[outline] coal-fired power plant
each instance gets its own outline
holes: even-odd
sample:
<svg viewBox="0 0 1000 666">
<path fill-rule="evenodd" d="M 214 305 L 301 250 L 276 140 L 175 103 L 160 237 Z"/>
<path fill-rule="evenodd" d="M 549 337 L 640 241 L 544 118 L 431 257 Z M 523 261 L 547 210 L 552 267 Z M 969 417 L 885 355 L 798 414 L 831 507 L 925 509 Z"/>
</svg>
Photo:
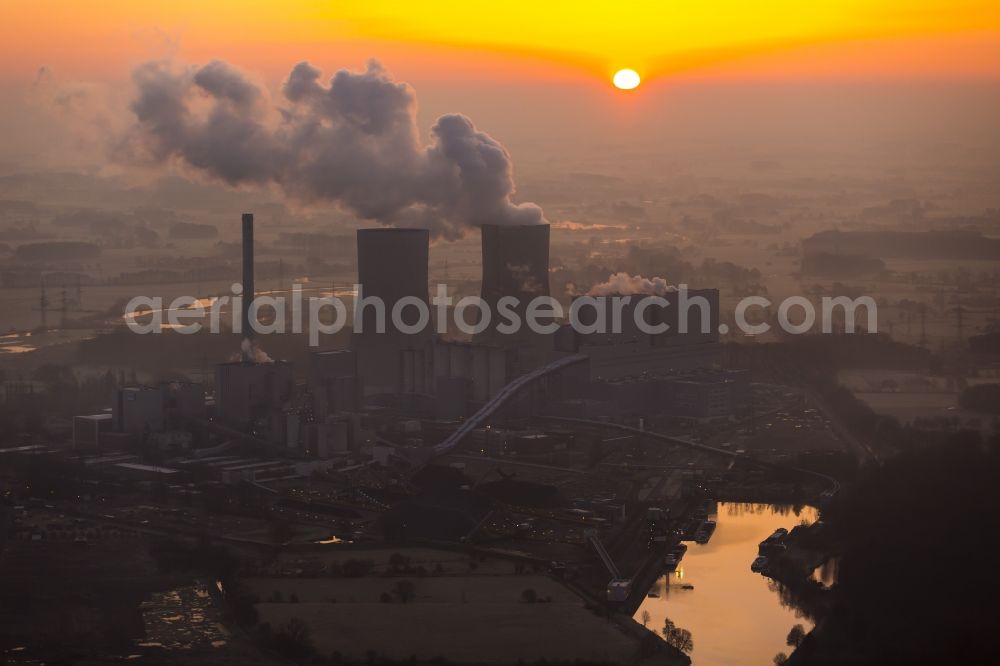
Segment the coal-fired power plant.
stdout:
<svg viewBox="0 0 1000 666">
<path fill-rule="evenodd" d="M 254 276 L 254 238 L 253 234 L 254 218 L 253 213 L 243 213 L 242 218 L 242 285 L 243 291 L 242 304 L 241 328 L 243 339 L 241 347 L 241 357 L 244 362 L 254 362 L 253 337 L 253 329 L 250 322 L 251 308 L 255 293 Z"/>
<path fill-rule="evenodd" d="M 269 441 L 279 441 L 282 427 L 278 415 L 281 408 L 292 395 L 294 380 L 291 363 L 270 360 L 254 343 L 254 333 L 251 323 L 251 307 L 255 295 L 254 276 L 254 215 L 245 212 L 242 216 L 242 259 L 241 350 L 239 360 L 216 364 L 215 418 L 219 423 Z"/>
<path fill-rule="evenodd" d="M 482 254 L 482 278 L 481 297 L 493 313 L 498 313 L 498 301 L 507 295 L 518 299 L 518 305 L 513 308 L 523 322 L 528 303 L 537 296 L 550 296 L 549 281 L 549 250 L 550 228 L 548 224 L 519 225 L 483 224 L 481 230 Z M 489 344 L 521 343 L 530 332 L 526 326 L 521 327 L 522 335 L 502 335 L 495 330 L 498 322 L 494 316 L 494 321 L 476 340 Z"/>
<path fill-rule="evenodd" d="M 428 289 L 428 268 L 430 233 L 427 229 L 381 228 L 368 228 L 357 230 L 357 255 L 358 281 L 361 291 L 358 298 L 377 297 L 385 304 L 385 320 L 384 333 L 378 333 L 378 313 L 373 306 L 362 306 L 360 320 L 355 321 L 352 345 L 358 355 L 359 366 L 363 368 L 366 393 L 392 393 L 399 390 L 401 354 L 403 350 L 422 348 L 434 330 L 430 323 L 417 333 L 402 333 L 392 325 L 392 309 L 404 299 L 418 299 L 429 306 Z M 404 324 L 411 325 L 418 322 L 418 308 L 403 305 L 400 316 Z"/>
</svg>

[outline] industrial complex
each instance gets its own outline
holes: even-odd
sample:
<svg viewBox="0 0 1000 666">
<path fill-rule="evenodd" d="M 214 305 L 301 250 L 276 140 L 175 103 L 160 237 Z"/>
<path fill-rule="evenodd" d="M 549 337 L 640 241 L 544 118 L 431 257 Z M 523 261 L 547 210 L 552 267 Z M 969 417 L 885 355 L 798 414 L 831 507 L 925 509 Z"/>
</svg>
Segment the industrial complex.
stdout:
<svg viewBox="0 0 1000 666">
<path fill-rule="evenodd" d="M 512 562 L 515 572 L 533 571 L 613 617 L 636 650 L 643 634 L 630 618 L 668 564 L 681 557 L 684 541 L 706 542 L 712 535 L 716 502 L 727 498 L 819 502 L 837 487 L 832 477 L 799 466 L 802 450 L 773 448 L 758 436 L 758 419 L 806 424 L 830 440 L 815 455 L 837 455 L 841 444 L 831 421 L 810 415 L 801 395 L 752 381 L 749 371 L 721 368 L 718 290 L 702 289 L 689 293 L 703 305 L 680 315 L 677 292 L 666 292 L 657 306 L 641 311 L 624 299 L 619 329 L 595 326 L 598 309 L 582 327 L 560 319 L 545 333 L 526 329 L 508 334 L 492 323 L 473 335 L 439 331 L 434 320 L 401 332 L 385 325 L 363 299 L 381 298 L 389 312 L 431 303 L 428 281 L 429 233 L 420 229 L 377 228 L 357 230 L 357 298 L 353 330 L 346 346 L 309 349 L 303 365 L 266 355 L 267 336 L 254 333 L 254 217 L 242 218 L 241 344 L 214 365 L 214 382 L 166 381 L 152 385 L 115 382 L 105 410 L 73 418 L 70 447 L 36 444 L 0 449 L 0 464 L 21 474 L 44 460 L 48 474 L 74 475 L 72 513 L 78 521 L 109 524 L 135 536 L 208 539 L 253 550 L 297 542 L 291 561 L 268 565 L 280 575 L 319 568 L 331 544 L 359 558 L 385 547 L 456 549 L 479 563 Z M 550 294 L 548 225 L 483 225 L 481 298 L 492 307 L 502 308 L 505 297 L 517 298 L 513 312 L 523 319 L 526 300 Z M 24 538 L 54 538 L 43 525 L 25 526 Z M 50 511 L 69 511 L 54 492 Z M 244 575 L 250 575 L 260 564 L 243 563 Z M 637 322 L 668 325 L 645 331 Z"/>
</svg>

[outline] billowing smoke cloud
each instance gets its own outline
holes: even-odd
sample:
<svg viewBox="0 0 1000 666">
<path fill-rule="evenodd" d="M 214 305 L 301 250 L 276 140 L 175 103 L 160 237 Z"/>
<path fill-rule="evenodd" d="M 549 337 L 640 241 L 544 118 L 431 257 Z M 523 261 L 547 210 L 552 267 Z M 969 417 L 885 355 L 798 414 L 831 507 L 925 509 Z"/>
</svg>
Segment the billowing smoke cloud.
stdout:
<svg viewBox="0 0 1000 666">
<path fill-rule="evenodd" d="M 416 96 L 408 85 L 395 82 L 379 62 L 371 60 L 365 72 L 338 71 L 326 86 L 321 81 L 321 71 L 304 62 L 295 66 L 283 85 L 281 102 L 273 102 L 265 90 L 226 63 L 217 60 L 199 68 L 180 68 L 168 62 L 152 62 L 139 66 L 132 75 L 138 93 L 130 106 L 136 120 L 117 153 L 121 158 L 161 164 L 179 163 L 232 185 L 278 185 L 287 196 L 303 202 L 337 202 L 360 217 L 389 225 L 429 228 L 433 234 L 448 238 L 459 238 L 468 227 L 487 223 L 533 224 L 545 221 L 540 207 L 530 203 L 514 204 L 511 200 L 514 189 L 510 156 L 499 142 L 479 130 L 462 114 L 443 115 L 434 124 L 429 142 L 422 142 L 416 121 Z"/>
<path fill-rule="evenodd" d="M 620 272 L 610 275 L 607 281 L 593 286 L 587 294 L 595 296 L 630 295 L 638 294 L 663 296 L 669 292 L 676 291 L 676 287 L 667 283 L 665 279 L 659 277 L 647 278 L 640 275 L 631 275 L 625 272 Z"/>
</svg>

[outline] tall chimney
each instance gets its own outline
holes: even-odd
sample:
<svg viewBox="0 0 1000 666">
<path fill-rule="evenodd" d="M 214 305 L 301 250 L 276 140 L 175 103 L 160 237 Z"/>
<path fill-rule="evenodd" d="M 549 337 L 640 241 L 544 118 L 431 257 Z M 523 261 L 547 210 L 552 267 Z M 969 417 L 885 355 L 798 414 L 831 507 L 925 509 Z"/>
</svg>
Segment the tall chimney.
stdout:
<svg viewBox="0 0 1000 666">
<path fill-rule="evenodd" d="M 247 344 L 242 344 L 242 358 L 245 363 L 254 361 L 251 342 L 253 337 L 253 330 L 250 324 L 250 308 L 255 295 L 254 278 L 254 253 L 253 222 L 254 218 L 252 213 L 244 213 L 242 217 L 243 271 L 242 282 L 243 291 L 242 304 L 242 317 L 241 324 L 243 339 Z"/>
</svg>

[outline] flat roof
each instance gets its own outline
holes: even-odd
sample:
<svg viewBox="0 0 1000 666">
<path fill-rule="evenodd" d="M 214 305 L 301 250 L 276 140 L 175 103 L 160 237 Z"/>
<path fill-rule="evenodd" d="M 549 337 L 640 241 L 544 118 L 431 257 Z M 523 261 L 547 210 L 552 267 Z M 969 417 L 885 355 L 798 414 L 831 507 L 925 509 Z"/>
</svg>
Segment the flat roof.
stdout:
<svg viewBox="0 0 1000 666">
<path fill-rule="evenodd" d="M 224 463 L 228 461 L 239 460 L 241 456 L 225 455 L 219 456 L 210 456 L 202 458 L 195 457 L 182 459 L 183 460 L 176 461 L 176 464 L 183 465 L 197 465 L 201 464 L 210 466 L 215 463 Z"/>
<path fill-rule="evenodd" d="M 295 464 L 291 462 L 281 461 L 262 461 L 260 462 L 252 462 L 237 464 L 223 468 L 224 471 L 237 471 L 258 468 L 266 469 L 268 468 L 287 467 Z"/>
<path fill-rule="evenodd" d="M 261 367 L 265 368 L 277 365 L 282 366 L 292 366 L 291 362 L 283 359 L 275 359 L 268 362 L 242 361 L 229 361 L 217 363 L 215 367 L 244 367 L 248 368 Z"/>
<path fill-rule="evenodd" d="M 102 414 L 84 415 L 78 415 L 73 418 L 78 419 L 94 421 L 104 421 L 112 419 L 112 414 L 108 413 L 100 413 Z"/>
<path fill-rule="evenodd" d="M 98 456 L 96 457 L 82 458 L 81 462 L 86 465 L 103 464 L 109 464 L 136 459 L 137 456 L 130 454 L 112 454 L 114 455 Z"/>
<path fill-rule="evenodd" d="M 27 445 L 15 447 L 4 448 L 0 449 L 0 455 L 6 454 L 20 453 L 38 451 L 47 448 L 45 445 L 37 444 Z"/>
<path fill-rule="evenodd" d="M 180 472 L 177 469 L 160 466 L 148 465 L 137 463 L 120 463 L 113 466 L 130 470 L 147 472 L 159 474 L 174 474 Z"/>
<path fill-rule="evenodd" d="M 261 461 L 259 459 L 239 457 L 228 457 L 230 458 L 221 459 L 210 462 L 206 466 L 213 468 L 227 468 L 236 465 L 254 464 Z"/>
</svg>

